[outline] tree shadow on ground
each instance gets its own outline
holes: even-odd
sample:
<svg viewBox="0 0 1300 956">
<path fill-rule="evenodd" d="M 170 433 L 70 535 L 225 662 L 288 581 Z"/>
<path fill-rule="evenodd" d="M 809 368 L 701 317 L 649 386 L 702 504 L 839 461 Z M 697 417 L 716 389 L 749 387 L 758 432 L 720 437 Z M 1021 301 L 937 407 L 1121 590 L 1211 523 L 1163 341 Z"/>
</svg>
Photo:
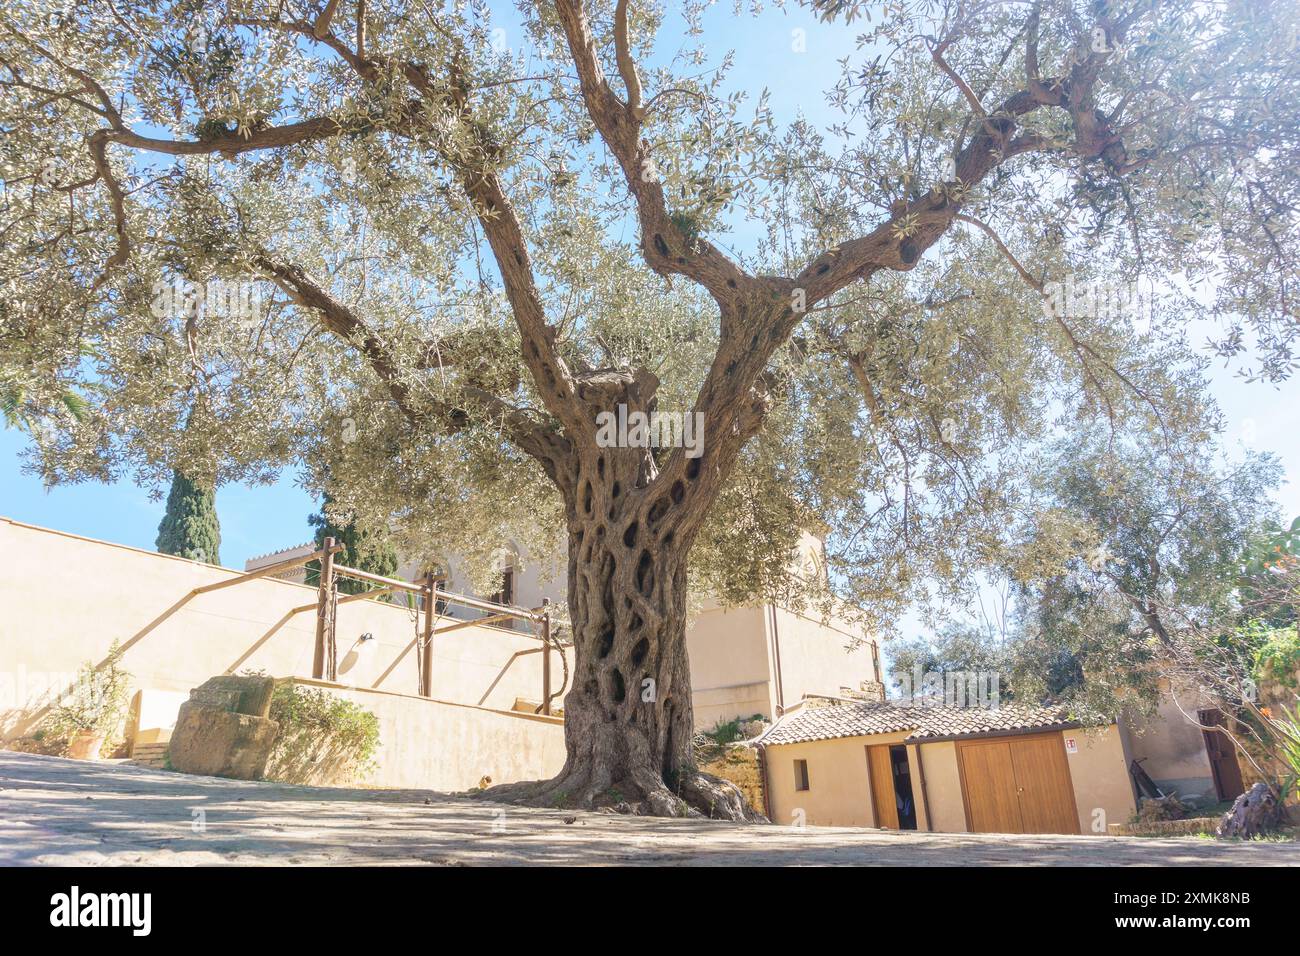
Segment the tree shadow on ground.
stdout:
<svg viewBox="0 0 1300 956">
<path fill-rule="evenodd" d="M 8 864 L 250 864 L 366 865 L 370 864 L 673 865 L 1058 865 L 1298 864 L 1300 848 L 1293 844 L 1223 844 L 1198 840 L 1147 840 L 1094 837 L 1028 837 L 911 833 L 854 829 L 778 827 L 515 808 L 424 791 L 319 788 L 191 776 L 111 763 L 92 763 L 0 751 L 0 862 Z"/>
</svg>

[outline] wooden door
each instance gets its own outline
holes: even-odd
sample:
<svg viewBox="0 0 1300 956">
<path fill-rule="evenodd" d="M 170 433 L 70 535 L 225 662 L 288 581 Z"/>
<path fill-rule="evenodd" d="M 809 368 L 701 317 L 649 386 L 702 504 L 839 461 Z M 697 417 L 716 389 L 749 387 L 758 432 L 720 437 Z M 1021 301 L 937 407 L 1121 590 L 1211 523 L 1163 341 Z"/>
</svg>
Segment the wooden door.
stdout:
<svg viewBox="0 0 1300 956">
<path fill-rule="evenodd" d="M 1071 779 L 1062 741 L 1057 733 L 958 742 L 959 765 L 970 832 L 1041 833 L 1079 833 L 1079 826 Z"/>
<path fill-rule="evenodd" d="M 1233 744 L 1222 730 L 1204 730 L 1203 734 L 1207 754 L 1210 763 L 1218 797 L 1222 800 L 1231 800 L 1244 793 L 1244 783 Z M 1201 725 L 1218 727 L 1224 724 L 1224 715 L 1219 709 L 1199 710 L 1198 717 Z"/>
<path fill-rule="evenodd" d="M 973 832 L 993 832 L 1016 833 L 1022 832 L 1021 817 L 1010 744 L 1001 740 L 964 743 L 959 745 L 959 762 L 966 798 L 969 829 Z"/>
<path fill-rule="evenodd" d="M 1014 740 L 1011 744 L 1011 752 L 1019 798 L 1023 833 L 1079 833 L 1079 825 L 1074 796 L 1064 745 L 1059 734 L 1044 734 Z"/>
<path fill-rule="evenodd" d="M 879 828 L 899 829 L 899 823 L 889 745 L 868 745 L 866 749 L 875 824 Z"/>
</svg>

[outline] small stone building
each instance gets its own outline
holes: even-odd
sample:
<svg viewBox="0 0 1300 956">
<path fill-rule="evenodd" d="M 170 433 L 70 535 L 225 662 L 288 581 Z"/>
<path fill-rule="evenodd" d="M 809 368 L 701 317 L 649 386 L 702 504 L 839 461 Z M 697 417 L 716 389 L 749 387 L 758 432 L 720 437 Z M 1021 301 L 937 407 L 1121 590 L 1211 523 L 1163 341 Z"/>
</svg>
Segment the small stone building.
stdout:
<svg viewBox="0 0 1300 956">
<path fill-rule="evenodd" d="M 1126 822 L 1136 810 L 1122 738 L 1117 724 L 1086 730 L 1070 720 L 1062 708 L 1007 705 L 994 708 L 933 706 L 810 697 L 789 710 L 755 741 L 764 769 L 767 810 L 774 823 L 915 829 L 944 832 L 1105 833 L 1109 824 Z"/>
</svg>

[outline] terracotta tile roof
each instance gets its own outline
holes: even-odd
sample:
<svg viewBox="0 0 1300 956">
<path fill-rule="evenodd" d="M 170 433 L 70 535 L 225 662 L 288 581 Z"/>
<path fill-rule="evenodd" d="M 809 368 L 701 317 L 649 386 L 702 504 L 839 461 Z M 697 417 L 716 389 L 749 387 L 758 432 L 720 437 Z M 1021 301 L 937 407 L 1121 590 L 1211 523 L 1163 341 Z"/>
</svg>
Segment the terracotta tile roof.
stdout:
<svg viewBox="0 0 1300 956">
<path fill-rule="evenodd" d="M 950 737 L 1022 730 L 1045 730 L 1077 726 L 1069 717 L 1067 708 L 1060 706 L 1032 706 L 1008 704 L 992 709 L 977 708 L 943 708 L 926 710 L 924 722 L 909 736 L 909 740 Z"/>
<path fill-rule="evenodd" d="M 905 740 L 911 741 L 1023 730 L 1040 730 L 1073 726 L 1065 709 L 1056 705 L 1039 707 L 1009 704 L 989 709 L 973 707 L 963 708 L 892 702 L 861 702 L 835 698 L 809 697 L 779 720 L 755 741 L 767 745 L 774 745 L 912 731 Z"/>
</svg>

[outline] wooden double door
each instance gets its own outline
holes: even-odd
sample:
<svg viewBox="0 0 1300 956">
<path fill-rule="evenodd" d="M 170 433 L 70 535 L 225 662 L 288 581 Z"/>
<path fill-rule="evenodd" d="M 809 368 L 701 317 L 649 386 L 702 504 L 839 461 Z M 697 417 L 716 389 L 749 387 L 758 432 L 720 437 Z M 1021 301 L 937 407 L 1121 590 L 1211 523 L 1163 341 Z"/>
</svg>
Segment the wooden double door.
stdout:
<svg viewBox="0 0 1300 956">
<path fill-rule="evenodd" d="M 1059 733 L 1041 734 L 958 741 L 956 746 L 968 828 L 972 832 L 1031 833 L 1080 833 L 1072 782 L 1062 739 Z"/>
</svg>

